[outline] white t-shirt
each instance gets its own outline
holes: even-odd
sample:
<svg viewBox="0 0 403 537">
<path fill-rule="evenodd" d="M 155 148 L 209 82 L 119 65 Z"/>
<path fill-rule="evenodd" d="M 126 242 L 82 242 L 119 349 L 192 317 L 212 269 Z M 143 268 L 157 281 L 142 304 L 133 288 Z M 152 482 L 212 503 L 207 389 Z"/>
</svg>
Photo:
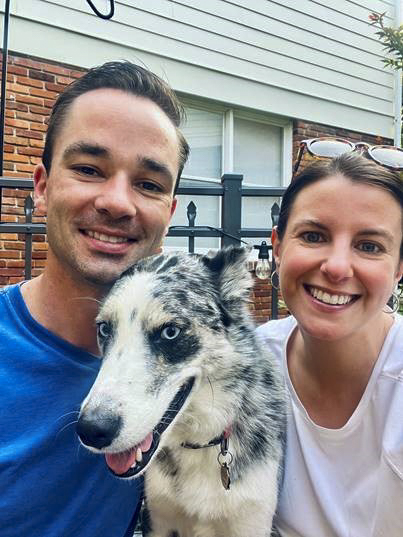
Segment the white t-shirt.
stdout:
<svg viewBox="0 0 403 537">
<path fill-rule="evenodd" d="M 395 315 L 394 323 L 390 329 L 361 401 L 346 424 L 341 429 L 327 429 L 312 422 L 294 390 L 289 376 L 285 351 L 290 334 L 297 325 L 293 317 L 269 322 L 258 328 L 258 333 L 263 336 L 270 350 L 282 362 L 290 397 L 290 412 L 288 423 L 284 481 L 280 495 L 276 524 L 282 537 L 403 537 L 403 316 Z"/>
</svg>

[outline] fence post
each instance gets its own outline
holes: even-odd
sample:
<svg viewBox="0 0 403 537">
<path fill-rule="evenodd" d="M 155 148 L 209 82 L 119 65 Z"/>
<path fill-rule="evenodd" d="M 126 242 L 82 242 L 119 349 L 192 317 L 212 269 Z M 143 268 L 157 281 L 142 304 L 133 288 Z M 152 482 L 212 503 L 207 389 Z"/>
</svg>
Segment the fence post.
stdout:
<svg viewBox="0 0 403 537">
<path fill-rule="evenodd" d="M 32 232 L 25 233 L 25 279 L 30 280 L 32 276 Z M 25 223 L 28 224 L 32 223 L 32 216 L 34 205 L 31 195 L 28 195 L 25 200 L 24 207 L 25 219 Z"/>
<path fill-rule="evenodd" d="M 243 175 L 237 174 L 224 174 L 221 179 L 221 182 L 223 186 L 222 207 L 222 230 L 224 234 L 221 239 L 221 247 L 232 245 L 239 246 L 241 237 L 241 219 L 242 197 L 241 192 Z"/>
<path fill-rule="evenodd" d="M 273 278 L 273 274 L 275 273 L 276 269 L 276 265 L 272 248 L 272 255 L 271 276 L 270 280 L 272 285 L 271 294 L 272 294 L 271 301 L 271 319 L 278 319 L 278 287 L 279 281 L 278 276 Z M 274 203 L 271 209 L 272 228 L 277 226 L 279 217 L 279 205 L 276 203 Z M 274 284 L 276 287 L 273 286 L 273 282 Z"/>
<path fill-rule="evenodd" d="M 192 200 L 188 205 L 187 208 L 187 213 L 188 223 L 189 227 L 194 227 L 195 225 L 195 221 L 197 213 L 197 209 L 196 206 Z M 194 253 L 195 240 L 194 233 L 195 232 L 190 232 L 194 235 L 190 235 L 188 241 L 188 249 L 189 253 Z"/>
</svg>

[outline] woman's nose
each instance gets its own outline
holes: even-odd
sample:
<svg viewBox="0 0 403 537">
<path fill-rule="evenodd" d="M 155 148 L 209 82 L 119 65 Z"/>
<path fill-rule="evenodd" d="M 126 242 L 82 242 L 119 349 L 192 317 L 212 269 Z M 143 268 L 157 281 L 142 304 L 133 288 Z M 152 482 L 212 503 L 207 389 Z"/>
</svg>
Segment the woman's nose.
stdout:
<svg viewBox="0 0 403 537">
<path fill-rule="evenodd" d="M 321 265 L 321 270 L 331 281 L 338 282 L 346 278 L 349 278 L 353 276 L 353 269 L 350 246 L 346 244 L 341 244 L 337 245 L 334 245 L 330 248 L 328 253 Z"/>
</svg>

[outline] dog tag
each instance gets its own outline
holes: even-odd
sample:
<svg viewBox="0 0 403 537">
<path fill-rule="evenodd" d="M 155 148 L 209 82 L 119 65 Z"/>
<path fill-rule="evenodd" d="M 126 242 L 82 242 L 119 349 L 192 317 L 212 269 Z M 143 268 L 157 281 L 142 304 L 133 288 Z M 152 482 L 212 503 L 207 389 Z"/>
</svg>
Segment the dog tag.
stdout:
<svg viewBox="0 0 403 537">
<path fill-rule="evenodd" d="M 224 488 L 224 489 L 229 490 L 230 488 L 230 482 L 231 484 L 229 468 L 227 464 L 228 463 L 222 463 L 221 466 L 221 481 Z"/>
</svg>

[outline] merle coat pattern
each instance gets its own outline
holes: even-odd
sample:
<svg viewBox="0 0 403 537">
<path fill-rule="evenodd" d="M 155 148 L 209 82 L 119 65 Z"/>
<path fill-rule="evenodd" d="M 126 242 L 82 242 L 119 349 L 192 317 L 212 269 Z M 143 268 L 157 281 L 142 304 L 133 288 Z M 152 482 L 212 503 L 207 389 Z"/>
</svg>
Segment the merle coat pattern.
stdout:
<svg viewBox="0 0 403 537">
<path fill-rule="evenodd" d="M 99 345 L 103 356 L 100 372 L 81 409 L 78 430 L 82 443 L 93 451 L 104 454 L 111 470 L 121 478 L 135 477 L 145 472 L 148 522 L 143 530 L 146 537 L 269 537 L 276 505 L 285 435 L 285 394 L 282 380 L 275 364 L 255 333 L 248 311 L 247 303 L 252 283 L 245 264 L 246 252 L 239 247 L 219 251 L 214 257 L 183 254 L 158 255 L 141 261 L 122 275 L 105 300 L 97 319 Z M 227 491 L 221 483 L 218 457 L 220 445 L 191 449 L 183 447 L 184 442 L 203 446 L 225 432 L 229 437 L 229 450 L 233 458 L 230 467 L 231 486 Z"/>
</svg>

